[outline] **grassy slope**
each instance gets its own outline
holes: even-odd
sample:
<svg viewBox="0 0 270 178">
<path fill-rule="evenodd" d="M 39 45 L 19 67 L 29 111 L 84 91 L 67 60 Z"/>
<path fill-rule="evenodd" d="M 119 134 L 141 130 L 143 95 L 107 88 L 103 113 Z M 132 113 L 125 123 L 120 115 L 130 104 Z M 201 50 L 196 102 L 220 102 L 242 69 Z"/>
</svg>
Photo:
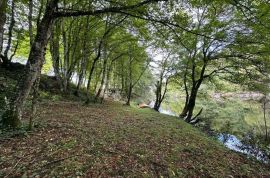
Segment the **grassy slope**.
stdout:
<svg viewBox="0 0 270 178">
<path fill-rule="evenodd" d="M 52 177 L 52 176 L 63 177 L 74 176 L 97 177 L 110 177 L 114 176 L 135 177 L 243 177 L 266 177 L 270 176 L 270 169 L 262 165 L 255 161 L 248 160 L 241 156 L 228 150 L 214 140 L 207 137 L 202 133 L 176 118 L 160 114 L 148 109 L 140 109 L 124 106 L 119 103 L 107 103 L 103 105 L 94 105 L 84 106 L 80 103 L 67 101 L 44 101 L 39 108 L 39 122 L 42 123 L 34 132 L 14 137 L 10 137 L 0 136 L 0 177 L 5 175 L 14 176 L 19 176 L 23 175 L 31 176 L 36 175 Z"/>
</svg>

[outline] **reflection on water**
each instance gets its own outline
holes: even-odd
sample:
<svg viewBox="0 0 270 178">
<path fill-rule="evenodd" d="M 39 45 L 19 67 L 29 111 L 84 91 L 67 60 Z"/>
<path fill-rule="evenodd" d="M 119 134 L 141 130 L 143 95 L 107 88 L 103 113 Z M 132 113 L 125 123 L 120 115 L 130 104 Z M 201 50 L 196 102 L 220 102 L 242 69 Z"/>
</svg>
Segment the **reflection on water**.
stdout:
<svg viewBox="0 0 270 178">
<path fill-rule="evenodd" d="M 255 148 L 250 145 L 243 144 L 236 136 L 228 134 L 219 134 L 218 136 L 218 140 L 223 143 L 226 147 L 234 151 L 242 153 L 246 155 L 248 156 L 246 157 L 255 157 L 256 159 L 265 163 L 269 163 L 270 161 L 268 157 L 264 152 L 257 148 Z"/>
<path fill-rule="evenodd" d="M 250 145 L 245 144 L 240 141 L 235 135 L 227 134 L 218 134 L 217 139 L 222 143 L 228 148 L 231 150 L 241 153 L 245 154 L 248 157 L 253 157 L 262 162 L 266 163 L 270 163 L 270 161 L 267 155 L 261 150 Z M 161 107 L 160 107 L 159 111 L 160 113 L 172 116 L 177 116 L 177 114 L 176 114 L 170 110 L 166 110 Z M 154 108 L 154 101 L 152 101 L 149 103 L 149 107 Z"/>
<path fill-rule="evenodd" d="M 159 111 L 160 113 L 172 116 L 177 116 L 177 114 L 176 114 L 170 110 L 166 110 L 161 107 L 160 106 Z M 154 106 L 155 102 L 153 101 L 152 101 L 148 104 L 150 108 L 154 108 Z"/>
</svg>

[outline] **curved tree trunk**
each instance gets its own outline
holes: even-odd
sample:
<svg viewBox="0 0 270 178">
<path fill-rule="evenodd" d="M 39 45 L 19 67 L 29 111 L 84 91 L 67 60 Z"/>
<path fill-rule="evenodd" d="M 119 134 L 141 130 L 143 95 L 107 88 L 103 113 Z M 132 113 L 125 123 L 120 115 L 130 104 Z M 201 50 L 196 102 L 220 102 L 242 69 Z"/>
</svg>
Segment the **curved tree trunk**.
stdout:
<svg viewBox="0 0 270 178">
<path fill-rule="evenodd" d="M 100 86 L 97 92 L 95 97 L 95 101 L 97 101 L 100 96 L 101 93 L 104 88 L 105 79 L 106 75 L 107 67 L 107 59 L 106 55 L 103 63 L 102 76 L 102 77 Z"/>
<path fill-rule="evenodd" d="M 201 79 L 200 79 L 196 82 L 195 86 L 194 84 L 191 90 L 190 96 L 189 96 L 187 104 L 182 113 L 184 113 L 185 111 L 186 116 L 185 121 L 189 123 L 191 123 L 195 119 L 197 118 L 192 118 L 193 116 L 193 114 L 196 103 L 197 96 L 199 88 L 203 80 Z M 201 113 L 201 112 L 202 111 L 198 112 Z M 198 117 L 197 115 L 196 117 Z"/>
<path fill-rule="evenodd" d="M 6 49 L 5 48 L 4 53 L 2 57 L 3 61 L 3 66 L 5 67 L 9 67 L 11 61 L 10 60 L 8 54 L 10 52 L 12 41 L 13 33 L 13 29 L 15 25 L 15 2 L 14 0 L 10 3 L 12 3 L 11 8 L 11 17 L 9 26 L 8 31 L 8 39 Z"/>
</svg>

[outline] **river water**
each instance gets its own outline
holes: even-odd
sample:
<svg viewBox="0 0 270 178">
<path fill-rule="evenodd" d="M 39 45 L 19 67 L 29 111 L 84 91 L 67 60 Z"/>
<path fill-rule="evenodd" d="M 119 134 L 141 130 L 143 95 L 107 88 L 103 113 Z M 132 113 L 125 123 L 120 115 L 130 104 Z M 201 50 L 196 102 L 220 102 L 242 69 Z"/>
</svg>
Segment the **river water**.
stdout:
<svg viewBox="0 0 270 178">
<path fill-rule="evenodd" d="M 242 154 L 246 155 L 246 157 L 250 158 L 252 157 L 264 163 L 270 163 L 270 161 L 268 157 L 264 152 L 257 148 L 255 148 L 250 145 L 245 144 L 239 139 L 234 135 L 228 134 L 224 134 L 218 133 L 217 136 L 218 141 L 222 143 L 223 145 L 229 149 Z M 177 117 L 178 115 L 170 110 L 166 110 L 161 107 L 160 107 L 159 111 L 160 113 L 172 116 L 176 116 Z M 149 105 L 152 109 L 154 106 L 154 101 L 151 101 Z"/>
</svg>

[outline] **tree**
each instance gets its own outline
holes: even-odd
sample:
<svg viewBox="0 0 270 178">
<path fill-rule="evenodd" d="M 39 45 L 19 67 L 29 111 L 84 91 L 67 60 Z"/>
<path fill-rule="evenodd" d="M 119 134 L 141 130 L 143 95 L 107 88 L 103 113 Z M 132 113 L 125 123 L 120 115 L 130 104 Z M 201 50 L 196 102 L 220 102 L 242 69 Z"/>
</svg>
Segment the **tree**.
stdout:
<svg viewBox="0 0 270 178">
<path fill-rule="evenodd" d="M 156 61 L 156 70 L 160 70 L 158 72 L 158 80 L 156 84 L 155 85 L 156 89 L 155 93 L 156 97 L 154 107 L 155 110 L 158 111 L 165 97 L 167 90 L 168 85 L 171 78 L 174 74 L 173 67 L 175 65 L 173 59 L 171 59 L 171 57 L 170 53 L 160 61 Z"/>
<path fill-rule="evenodd" d="M 38 25 L 36 34 L 35 39 L 32 44 L 26 67 L 26 72 L 23 79 L 19 82 L 16 93 L 13 99 L 11 99 L 10 107 L 3 115 L 3 121 L 4 125 L 9 125 L 15 128 L 20 126 L 22 114 L 24 109 L 24 104 L 34 83 L 38 76 L 43 63 L 44 58 L 43 57 L 45 53 L 51 29 L 53 22 L 56 18 L 64 17 L 81 16 L 90 16 L 99 15 L 107 13 L 121 13 L 127 10 L 131 10 L 139 8 L 154 2 L 158 2 L 158 0 L 146 0 L 132 5 L 128 5 L 111 7 L 106 7 L 102 9 L 79 10 L 71 11 L 73 10 L 65 11 L 58 7 L 59 0 L 51 0 L 47 3 L 44 15 L 41 21 Z"/>
<path fill-rule="evenodd" d="M 7 0 L 2 0 L 0 3 L 0 54 L 2 54 L 3 44 L 4 26 L 6 22 L 6 12 L 7 4 Z"/>
<path fill-rule="evenodd" d="M 179 64 L 178 64 L 180 76 L 182 76 L 184 88 L 186 95 L 185 105 L 180 115 L 186 122 L 194 124 L 200 121 L 198 117 L 201 113 L 203 108 L 194 116 L 194 110 L 196 103 L 196 99 L 200 88 L 202 84 L 206 79 L 210 80 L 215 77 L 228 80 L 232 82 L 239 82 L 244 83 L 256 76 L 264 77 L 261 72 L 266 65 L 260 65 L 260 67 L 253 61 L 259 61 L 260 57 L 257 52 L 249 52 L 246 48 L 240 49 L 244 44 L 238 41 L 239 37 L 239 34 L 246 33 L 246 27 L 240 25 L 236 27 L 233 25 L 235 21 L 235 8 L 225 3 L 215 2 L 199 2 L 186 5 L 191 9 L 191 13 L 177 14 L 174 17 L 175 24 L 181 24 L 170 28 L 175 46 L 171 47 L 178 53 L 179 59 Z M 195 32 L 197 34 L 191 35 L 180 27 L 184 25 L 188 26 L 191 32 Z M 220 19 L 227 19 L 221 21 Z"/>
</svg>

